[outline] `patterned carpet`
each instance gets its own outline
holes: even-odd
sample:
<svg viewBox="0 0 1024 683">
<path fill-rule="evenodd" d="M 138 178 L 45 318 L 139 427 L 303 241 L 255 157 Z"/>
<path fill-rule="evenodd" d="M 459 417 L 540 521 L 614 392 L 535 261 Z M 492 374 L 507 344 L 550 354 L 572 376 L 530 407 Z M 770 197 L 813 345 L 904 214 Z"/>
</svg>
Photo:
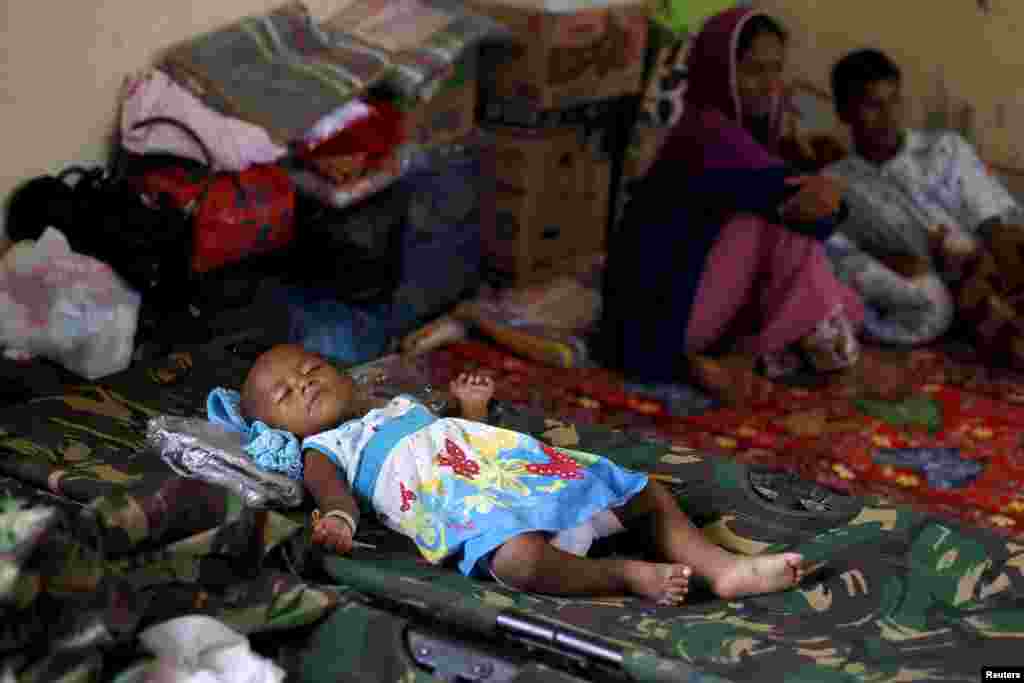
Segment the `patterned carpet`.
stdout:
<svg viewBox="0 0 1024 683">
<path fill-rule="evenodd" d="M 921 510 L 1014 536 L 1024 533 L 1024 455 L 1020 435 L 1024 429 L 1024 378 L 987 368 L 966 349 L 898 352 L 868 349 L 857 373 L 839 377 L 818 386 L 790 387 L 770 383 L 743 371 L 725 373 L 713 364 L 701 369 L 707 379 L 731 384 L 730 390 L 745 397 L 741 407 L 716 408 L 706 395 L 687 387 L 632 386 L 606 370 L 564 370 L 537 365 L 476 342 L 462 342 L 433 352 L 411 364 L 395 359 L 380 364 L 391 380 L 426 387 L 437 396 L 454 376 L 465 370 L 479 369 L 497 377 L 497 400 L 537 413 L 579 424 L 600 424 L 646 437 L 668 440 L 673 446 L 788 470 L 835 489 L 853 494 L 883 496 L 890 501 L 911 503 Z"/>
<path fill-rule="evenodd" d="M 494 355 L 487 348 L 456 346 L 408 365 L 395 358 L 351 371 L 385 397 L 410 389 L 438 409 L 448 398 L 437 387 L 466 366 L 486 365 L 502 375 L 492 423 L 543 439 L 554 447 L 602 453 L 622 465 L 659 474 L 707 536 L 736 552 L 752 554 L 792 547 L 826 566 L 793 591 L 732 601 L 717 600 L 698 584 L 684 606 L 662 606 L 636 598 L 568 599 L 523 593 L 423 563 L 405 538 L 368 518 L 358 540 L 369 543 L 350 558 L 327 558 L 325 569 L 338 585 L 323 587 L 302 511 L 286 515 L 247 508 L 227 489 L 173 475 L 142 442 L 146 421 L 155 414 L 199 415 L 212 385 L 237 386 L 250 362 L 228 349 L 204 349 L 173 368 L 141 368 L 2 412 L 0 428 L 0 565 L 4 577 L 0 656 L 14 667 L 14 681 L 104 681 L 139 657 L 135 636 L 153 623 L 184 614 L 208 614 L 250 637 L 299 680 L 387 680 L 426 683 L 442 680 L 414 664 L 405 636 L 434 622 L 409 625 L 403 613 L 354 593 L 411 594 L 412 601 L 456 606 L 452 614 L 487 628 L 498 615 L 557 620 L 556 625 L 615 646 L 635 680 L 776 681 L 787 683 L 890 683 L 976 680 L 980 666 L 1015 660 L 1023 634 L 1024 544 L 873 498 L 847 498 L 709 453 L 713 448 L 775 465 L 815 454 L 854 470 L 845 448 L 824 449 L 837 432 L 849 438 L 886 419 L 897 423 L 888 439 L 910 434 L 959 444 L 988 468 L 962 491 L 976 490 L 992 469 L 1006 477 L 1002 447 L 1014 435 L 1011 386 L 976 375 L 953 384 L 922 384 L 911 402 L 841 403 L 851 384 L 776 396 L 760 395 L 758 411 L 705 413 L 697 418 L 658 413 L 665 405 L 631 396 L 603 373 L 558 373 Z M 630 432 L 670 427 L 706 450 L 642 439 Z M 574 405 L 612 428 L 553 418 L 553 410 Z M 669 675 L 657 662 L 700 667 L 701 676 Z M 688 412 L 703 400 L 678 390 L 672 410 Z M 984 422 L 969 422 L 991 402 L 1002 412 Z M 773 420 L 766 417 L 769 398 L 789 412 Z M 551 411 L 517 410 L 513 403 L 550 404 Z M 859 469 L 847 485 L 877 486 Z M 526 672 L 520 680 L 581 680 L 560 675 L 543 679 Z M 935 358 L 917 358 L 915 377 Z M 862 424 L 861 430 L 834 431 L 847 422 Z M 294 672 L 311 662 L 314 676 Z M 59 514 L 45 511 L 57 497 Z"/>
</svg>

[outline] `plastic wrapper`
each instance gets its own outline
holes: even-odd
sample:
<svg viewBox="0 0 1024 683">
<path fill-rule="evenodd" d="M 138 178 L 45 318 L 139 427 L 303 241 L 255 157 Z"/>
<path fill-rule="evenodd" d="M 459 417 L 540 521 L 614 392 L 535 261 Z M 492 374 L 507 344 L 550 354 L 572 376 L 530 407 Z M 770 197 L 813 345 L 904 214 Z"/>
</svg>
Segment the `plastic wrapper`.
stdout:
<svg viewBox="0 0 1024 683">
<path fill-rule="evenodd" d="M 69 370 L 90 380 L 118 372 L 128 367 L 132 357 L 140 303 L 140 295 L 127 287 L 109 266 L 95 259 L 72 251 L 65 236 L 58 230 L 49 227 L 36 242 L 20 242 L 6 253 L 0 265 L 0 346 L 16 352 L 44 356 L 59 363 Z"/>
<path fill-rule="evenodd" d="M 301 191 L 334 208 L 341 209 L 351 206 L 383 190 L 410 173 L 439 166 L 456 157 L 462 157 L 471 151 L 488 144 L 490 137 L 483 133 L 475 133 L 462 140 L 450 144 L 427 148 L 414 144 L 404 144 L 397 148 L 386 162 L 381 162 L 373 169 L 366 169 L 365 173 L 357 167 L 352 168 L 357 172 L 347 182 L 341 183 L 329 176 L 306 167 L 297 166 L 289 169 L 292 180 Z"/>
<path fill-rule="evenodd" d="M 230 489 L 240 496 L 247 506 L 256 508 L 277 507 L 296 507 L 302 503 L 304 495 L 303 485 L 282 475 L 264 471 L 252 462 L 243 449 L 241 435 L 201 418 L 186 418 L 170 416 L 160 416 L 150 420 L 147 430 L 147 442 L 157 451 L 164 462 L 178 475 L 197 479 Z"/>
<path fill-rule="evenodd" d="M 351 101 L 320 121 L 304 138 L 298 155 L 307 165 L 338 185 L 344 185 L 377 172 L 394 172 L 401 169 L 396 163 L 396 152 L 403 139 L 402 113 L 389 103 L 381 101 L 365 101 L 360 99 Z"/>
<path fill-rule="evenodd" d="M 391 161 L 377 169 L 364 174 L 361 169 L 355 169 L 355 175 L 349 182 L 339 183 L 323 174 L 304 168 L 295 168 L 290 170 L 291 177 L 296 186 L 305 193 L 336 209 L 344 209 L 387 188 L 413 168 L 418 156 L 418 150 L 406 147 L 397 149 Z"/>
</svg>

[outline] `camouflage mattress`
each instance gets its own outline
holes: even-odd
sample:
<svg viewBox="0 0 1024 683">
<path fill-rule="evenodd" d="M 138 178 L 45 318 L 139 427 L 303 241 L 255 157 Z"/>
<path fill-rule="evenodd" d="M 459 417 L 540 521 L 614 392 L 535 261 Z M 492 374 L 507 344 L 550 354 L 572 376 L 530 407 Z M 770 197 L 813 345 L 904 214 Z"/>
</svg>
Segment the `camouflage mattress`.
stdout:
<svg viewBox="0 0 1024 683">
<path fill-rule="evenodd" d="M 1015 646 L 1024 635 L 1024 615 L 1017 592 L 1024 588 L 1024 544 L 877 499 L 847 497 L 782 473 L 598 426 L 572 424 L 498 404 L 491 421 L 565 446 L 601 453 L 627 466 L 660 473 L 710 538 L 744 554 L 792 546 L 828 564 L 796 591 L 730 602 L 720 601 L 698 588 L 684 607 L 662 607 L 636 599 L 569 600 L 514 592 L 423 563 L 406 540 L 383 528 L 364 524 L 359 540 L 372 545 L 349 558 L 327 558 L 321 572 L 300 517 L 245 509 L 232 494 L 171 475 L 155 455 L 142 448 L 143 424 L 152 413 L 200 413 L 210 386 L 238 384 L 252 355 L 225 347 L 208 347 L 166 367 L 143 368 L 0 413 L 4 433 L 0 508 L 0 570 L 4 575 L 1 653 L 15 681 L 102 681 L 139 660 L 134 635 L 150 624 L 185 613 L 209 613 L 249 636 L 301 680 L 404 681 L 463 680 L 605 680 L 593 654 L 615 649 L 634 680 L 775 681 L 975 681 L 982 666 L 1015 662 Z M 502 676 L 481 664 L 460 679 L 451 672 L 456 656 L 431 660 L 429 647 L 413 646 L 426 633 L 480 654 L 470 631 L 522 666 L 550 650 L 510 636 L 494 625 L 530 621 L 557 625 L 577 643 L 591 638 L 606 647 L 554 660 L 561 668 Z M 457 608 L 461 629 L 408 614 L 436 599 Z M 384 395 L 407 389 L 375 367 L 355 371 Z M 39 533 L 25 534 L 27 512 L 56 508 Z M 636 548 L 606 547 L 599 551 L 633 553 Z M 420 395 L 444 393 L 419 385 Z"/>
</svg>

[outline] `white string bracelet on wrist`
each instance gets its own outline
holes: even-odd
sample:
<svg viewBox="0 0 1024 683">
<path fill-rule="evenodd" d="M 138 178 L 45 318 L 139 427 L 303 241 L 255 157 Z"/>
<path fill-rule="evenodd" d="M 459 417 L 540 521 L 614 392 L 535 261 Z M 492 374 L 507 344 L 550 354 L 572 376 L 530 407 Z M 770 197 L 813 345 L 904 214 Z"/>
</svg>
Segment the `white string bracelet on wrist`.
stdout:
<svg viewBox="0 0 1024 683">
<path fill-rule="evenodd" d="M 338 509 L 332 510 L 326 513 L 322 513 L 318 509 L 313 511 L 313 525 L 315 526 L 323 519 L 334 517 L 339 519 L 348 525 L 354 539 L 357 529 L 357 523 L 352 515 L 342 510 Z"/>
</svg>

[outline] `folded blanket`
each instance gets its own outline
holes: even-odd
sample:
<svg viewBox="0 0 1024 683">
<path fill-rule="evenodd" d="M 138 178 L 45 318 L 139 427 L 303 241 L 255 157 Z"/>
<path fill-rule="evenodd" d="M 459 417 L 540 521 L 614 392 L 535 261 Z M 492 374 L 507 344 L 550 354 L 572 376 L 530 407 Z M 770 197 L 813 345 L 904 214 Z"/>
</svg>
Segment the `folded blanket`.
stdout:
<svg viewBox="0 0 1024 683">
<path fill-rule="evenodd" d="M 350 45 L 353 38 L 386 54 L 392 67 L 382 81 L 402 98 L 425 101 L 432 99 L 468 50 L 484 40 L 508 36 L 509 32 L 491 18 L 467 12 L 461 0 L 391 0 L 383 3 L 355 0 L 323 22 L 323 29 L 332 44 Z"/>
<path fill-rule="evenodd" d="M 276 143 L 285 144 L 297 139 L 319 120 L 383 77 L 389 66 L 386 56 L 378 51 L 357 46 L 331 45 L 303 5 L 291 2 L 264 15 L 249 16 L 223 28 L 194 38 L 174 48 L 168 54 L 161 68 L 213 109 L 263 127 Z"/>
<path fill-rule="evenodd" d="M 266 14 L 247 17 L 225 27 L 197 37 L 169 50 L 161 68 L 213 109 L 263 127 L 274 142 L 285 145 L 301 139 L 320 120 L 376 84 L 389 84 L 402 97 L 428 100 L 466 49 L 500 28 L 493 21 L 457 10 L 433 10 L 434 14 L 446 20 L 432 24 L 434 32 L 420 35 L 414 49 L 402 43 L 402 52 L 395 54 L 366 40 L 369 19 L 383 20 L 367 8 L 357 21 L 350 13 L 364 6 L 358 2 L 323 26 L 314 21 L 305 5 L 293 1 Z M 401 6 L 422 3 L 406 0 Z"/>
</svg>

